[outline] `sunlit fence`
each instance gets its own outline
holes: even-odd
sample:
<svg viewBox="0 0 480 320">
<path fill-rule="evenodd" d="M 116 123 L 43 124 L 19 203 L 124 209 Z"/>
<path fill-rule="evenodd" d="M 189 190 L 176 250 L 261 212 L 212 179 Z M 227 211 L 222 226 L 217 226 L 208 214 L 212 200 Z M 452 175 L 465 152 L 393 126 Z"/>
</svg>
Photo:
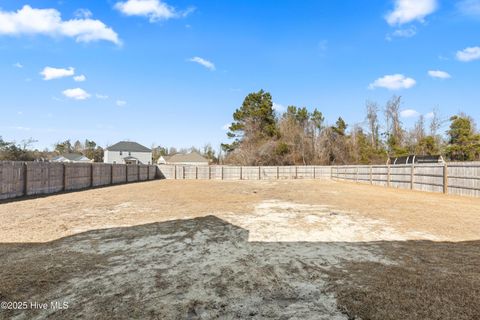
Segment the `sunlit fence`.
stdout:
<svg viewBox="0 0 480 320">
<path fill-rule="evenodd" d="M 0 200 L 26 196 L 48 194 L 126 183 L 151 180 L 157 178 L 183 180 L 277 180 L 300 179 L 322 179 L 340 181 L 347 181 L 388 187 L 467 196 L 480 196 L 480 162 L 436 164 L 396 165 L 377 165 L 367 166 L 363 165 L 343 166 L 215 166 L 131 165 L 92 163 L 64 163 L 16 162 L 2 161 L 0 165 Z"/>
<path fill-rule="evenodd" d="M 342 180 L 373 184 L 402 189 L 407 189 L 450 194 L 473 196 L 480 196 L 480 163 L 476 162 L 470 163 L 427 164 L 383 166 L 333 166 L 331 177 L 335 180 Z"/>
<path fill-rule="evenodd" d="M 186 166 L 160 165 L 159 169 L 161 176 L 167 179 L 179 179 L 190 180 L 194 179 L 205 180 L 267 180 L 290 179 L 330 179 L 331 175 L 331 167 L 325 166 Z"/>
<path fill-rule="evenodd" d="M 473 162 L 469 163 L 427 164 L 403 165 L 380 165 L 324 166 L 203 166 L 163 165 L 159 166 L 159 171 L 162 178 L 182 180 L 271 180 L 294 179 L 328 179 L 340 181 L 348 181 L 382 186 L 401 189 L 406 189 L 470 196 L 480 196 L 480 162 Z"/>
</svg>

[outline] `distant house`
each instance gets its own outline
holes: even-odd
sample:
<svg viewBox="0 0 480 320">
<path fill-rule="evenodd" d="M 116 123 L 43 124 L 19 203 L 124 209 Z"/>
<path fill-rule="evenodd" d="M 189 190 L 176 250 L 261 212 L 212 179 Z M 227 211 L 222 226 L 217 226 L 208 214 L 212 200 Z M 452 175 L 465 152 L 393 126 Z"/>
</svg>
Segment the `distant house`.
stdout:
<svg viewBox="0 0 480 320">
<path fill-rule="evenodd" d="M 67 153 L 69 154 L 65 154 L 57 156 L 51 159 L 51 162 L 73 163 L 84 163 L 93 162 L 93 160 L 88 158 L 85 156 L 81 154 L 73 153 Z"/>
<path fill-rule="evenodd" d="M 192 152 L 185 154 L 176 154 L 169 156 L 162 156 L 158 159 L 157 163 L 159 164 L 178 165 L 196 165 L 194 166 L 203 165 L 207 165 L 209 164 L 209 160 L 205 158 L 197 152 L 193 151 Z"/>
<path fill-rule="evenodd" d="M 121 164 L 152 164 L 152 150 L 136 142 L 126 141 L 121 141 L 106 148 L 104 152 L 104 163 Z"/>
</svg>

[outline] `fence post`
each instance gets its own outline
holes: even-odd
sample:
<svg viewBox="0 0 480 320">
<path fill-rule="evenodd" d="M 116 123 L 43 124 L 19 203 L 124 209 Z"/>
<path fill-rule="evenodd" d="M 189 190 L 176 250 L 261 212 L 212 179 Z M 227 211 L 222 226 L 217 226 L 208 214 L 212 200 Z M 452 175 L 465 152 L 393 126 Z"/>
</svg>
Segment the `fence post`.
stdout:
<svg viewBox="0 0 480 320">
<path fill-rule="evenodd" d="M 259 165 L 258 170 L 258 180 L 261 180 L 261 168 Z"/>
<path fill-rule="evenodd" d="M 198 166 L 195 166 L 195 177 L 197 181 L 198 179 Z"/>
<path fill-rule="evenodd" d="M 150 180 L 150 165 L 148 165 L 147 168 L 147 180 Z"/>
<path fill-rule="evenodd" d="M 93 163 L 91 163 L 90 166 L 90 187 L 93 187 L 93 183 L 94 179 L 93 180 L 94 175 L 93 170 L 94 172 L 93 167 Z"/>
<path fill-rule="evenodd" d="M 66 191 L 66 168 L 67 170 L 66 166 L 66 163 L 63 163 L 63 191 Z"/>
<path fill-rule="evenodd" d="M 448 166 L 446 162 L 443 167 L 443 192 L 444 194 L 448 194 Z"/>
<path fill-rule="evenodd" d="M 183 180 L 185 180 L 185 167 L 183 164 L 182 168 L 182 172 Z"/>
<path fill-rule="evenodd" d="M 370 184 L 373 184 L 373 166 L 370 166 Z"/>
<path fill-rule="evenodd" d="M 390 187 L 391 181 L 391 172 L 390 165 L 387 165 L 387 187 Z"/>
<path fill-rule="evenodd" d="M 279 179 L 279 166 L 277 166 L 276 169 L 276 177 L 278 181 Z"/>
<path fill-rule="evenodd" d="M 243 166 L 240 166 L 240 180 L 243 180 Z"/>
<path fill-rule="evenodd" d="M 210 181 L 211 177 L 211 167 L 209 164 L 208 169 L 209 167 L 208 174 L 208 178 Z"/>
<path fill-rule="evenodd" d="M 316 168 L 314 165 L 313 170 L 313 178 L 315 181 L 316 177 Z"/>
<path fill-rule="evenodd" d="M 23 191 L 23 195 L 26 196 L 28 191 L 28 179 L 27 181 L 28 172 L 27 163 L 25 162 L 24 161 L 23 166 L 24 182 Z"/>
<path fill-rule="evenodd" d="M 415 171 L 415 167 L 414 163 L 412 163 L 411 170 L 411 174 L 410 189 L 413 190 L 414 188 L 414 181 Z"/>
<path fill-rule="evenodd" d="M 358 183 L 359 169 L 358 165 L 356 168 L 356 171 L 355 182 Z"/>
<path fill-rule="evenodd" d="M 295 179 L 298 179 L 298 168 L 299 167 L 295 166 Z"/>
<path fill-rule="evenodd" d="M 114 184 L 113 183 L 113 172 L 114 172 L 113 168 L 113 164 L 109 164 L 110 168 L 110 185 Z"/>
<path fill-rule="evenodd" d="M 221 169 L 221 180 L 224 180 L 224 168 L 222 164 Z"/>
</svg>

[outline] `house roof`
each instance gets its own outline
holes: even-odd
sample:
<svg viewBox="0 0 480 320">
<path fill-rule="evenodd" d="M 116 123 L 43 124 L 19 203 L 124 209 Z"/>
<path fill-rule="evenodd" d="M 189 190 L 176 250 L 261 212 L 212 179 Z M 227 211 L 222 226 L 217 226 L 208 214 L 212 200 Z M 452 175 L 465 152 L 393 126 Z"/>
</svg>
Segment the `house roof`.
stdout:
<svg viewBox="0 0 480 320">
<path fill-rule="evenodd" d="M 81 154 L 73 153 L 66 153 L 68 154 L 63 154 L 52 158 L 52 161 L 54 161 L 64 158 L 71 161 L 90 161 L 90 159 Z"/>
<path fill-rule="evenodd" d="M 136 152 L 151 152 L 151 149 L 148 148 L 136 142 L 128 141 L 121 141 L 119 142 L 106 148 L 106 150 L 111 151 L 117 151 Z"/>
<path fill-rule="evenodd" d="M 196 162 L 207 162 L 208 164 L 208 159 L 205 158 L 198 153 L 193 151 L 187 154 L 175 154 L 171 156 L 167 157 L 164 157 L 165 161 L 171 163 L 175 163 Z"/>
</svg>

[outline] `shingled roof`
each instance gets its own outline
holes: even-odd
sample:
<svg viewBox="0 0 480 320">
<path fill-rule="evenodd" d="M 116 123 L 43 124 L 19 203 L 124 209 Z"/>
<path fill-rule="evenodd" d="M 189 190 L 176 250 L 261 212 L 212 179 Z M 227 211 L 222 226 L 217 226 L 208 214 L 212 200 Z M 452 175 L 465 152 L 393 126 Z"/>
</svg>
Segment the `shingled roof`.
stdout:
<svg viewBox="0 0 480 320">
<path fill-rule="evenodd" d="M 64 158 L 70 161 L 88 161 L 92 160 L 88 158 L 81 154 L 77 153 L 66 153 L 52 158 L 52 161 L 56 162 L 63 158 Z"/>
<path fill-rule="evenodd" d="M 165 161 L 169 163 L 184 163 L 203 162 L 207 162 L 208 164 L 208 159 L 205 158 L 198 153 L 196 152 L 192 152 L 187 154 L 182 154 L 178 153 L 166 158 L 164 157 Z"/>
<path fill-rule="evenodd" d="M 136 142 L 126 141 L 121 141 L 119 142 L 106 148 L 106 150 L 110 151 L 114 151 L 135 152 L 151 152 L 151 149 L 147 148 L 148 147 L 143 146 Z"/>
</svg>

